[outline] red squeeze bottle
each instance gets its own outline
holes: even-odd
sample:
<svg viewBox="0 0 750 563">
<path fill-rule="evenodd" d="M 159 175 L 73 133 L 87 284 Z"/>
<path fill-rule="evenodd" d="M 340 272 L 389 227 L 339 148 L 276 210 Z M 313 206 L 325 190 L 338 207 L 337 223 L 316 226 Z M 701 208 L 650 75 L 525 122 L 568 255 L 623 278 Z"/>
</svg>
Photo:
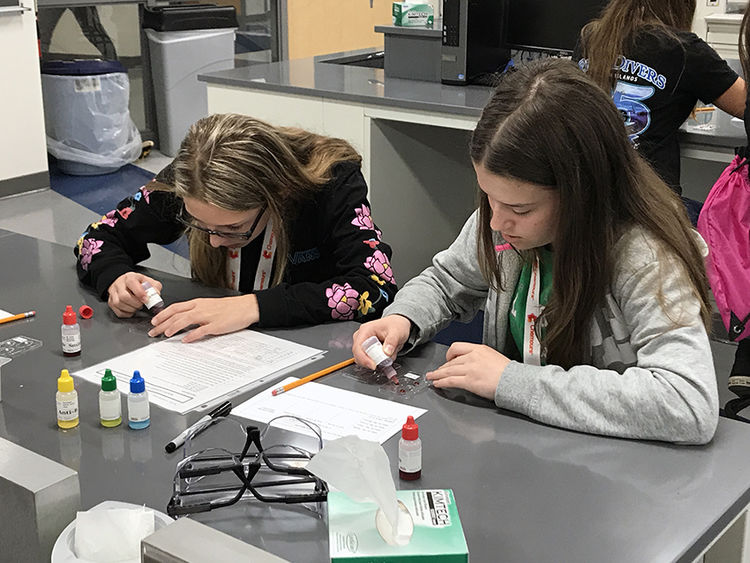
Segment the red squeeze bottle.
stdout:
<svg viewBox="0 0 750 563">
<path fill-rule="evenodd" d="M 399 477 L 403 480 L 415 480 L 421 478 L 422 458 L 422 445 L 419 436 L 419 428 L 415 421 L 413 416 L 408 416 L 407 421 L 402 428 L 402 436 L 399 442 Z"/>
<path fill-rule="evenodd" d="M 67 357 L 72 357 L 79 356 L 81 352 L 81 341 L 80 326 L 77 321 L 77 316 L 71 305 L 68 305 L 62 316 L 63 323 L 61 327 L 62 347 L 63 355 Z"/>
</svg>

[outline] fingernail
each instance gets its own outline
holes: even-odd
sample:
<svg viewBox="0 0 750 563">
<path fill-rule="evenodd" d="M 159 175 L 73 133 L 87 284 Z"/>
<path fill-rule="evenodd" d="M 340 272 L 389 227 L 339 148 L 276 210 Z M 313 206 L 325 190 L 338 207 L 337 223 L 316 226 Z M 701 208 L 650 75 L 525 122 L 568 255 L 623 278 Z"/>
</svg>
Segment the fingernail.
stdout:
<svg viewBox="0 0 750 563">
<path fill-rule="evenodd" d="M 383 348 L 384 353 L 389 356 L 393 353 L 393 350 L 391 345 L 385 345 Z"/>
</svg>

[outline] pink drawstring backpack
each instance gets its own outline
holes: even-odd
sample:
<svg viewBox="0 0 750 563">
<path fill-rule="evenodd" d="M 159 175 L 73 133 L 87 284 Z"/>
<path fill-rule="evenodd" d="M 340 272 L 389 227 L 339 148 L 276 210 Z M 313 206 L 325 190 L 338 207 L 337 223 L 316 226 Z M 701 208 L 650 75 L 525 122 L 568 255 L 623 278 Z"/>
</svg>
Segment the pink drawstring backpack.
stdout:
<svg viewBox="0 0 750 563">
<path fill-rule="evenodd" d="M 748 160 L 737 155 L 731 164 L 725 169 L 712 188 L 702 208 L 698 221 L 698 230 L 710 248 L 706 264 L 708 277 L 717 305 L 730 340 L 737 341 L 746 338 L 750 333 L 750 255 L 750 182 L 748 178 Z"/>
</svg>

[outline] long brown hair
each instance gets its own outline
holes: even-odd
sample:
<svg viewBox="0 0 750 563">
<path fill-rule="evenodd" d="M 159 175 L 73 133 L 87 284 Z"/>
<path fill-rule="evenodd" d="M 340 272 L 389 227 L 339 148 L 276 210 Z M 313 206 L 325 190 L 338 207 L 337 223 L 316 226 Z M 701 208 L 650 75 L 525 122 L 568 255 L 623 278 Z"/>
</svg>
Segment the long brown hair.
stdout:
<svg viewBox="0 0 750 563">
<path fill-rule="evenodd" d="M 619 57 L 631 49 L 637 34 L 642 31 L 657 30 L 673 35 L 673 31 L 687 31 L 691 29 L 697 0 L 611 0 L 598 19 L 593 20 L 582 29 L 581 37 L 583 56 L 588 59 L 588 74 L 593 81 L 609 92 L 614 85 L 614 68 Z"/>
<path fill-rule="evenodd" d="M 289 225 L 295 218 L 301 203 L 309 198 L 330 179 L 333 165 L 343 161 L 361 162 L 361 157 L 349 143 L 340 139 L 321 136 L 301 129 L 276 127 L 251 117 L 235 114 L 215 114 L 197 121 L 189 130 L 174 161 L 173 191 L 182 198 L 191 197 L 229 211 L 244 211 L 267 206 L 277 241 L 277 251 L 272 285 L 277 285 L 283 278 L 289 250 Z M 226 248 L 213 248 L 209 243 L 209 236 L 199 231 L 189 231 L 191 265 L 194 277 L 210 286 L 227 287 Z"/>
<path fill-rule="evenodd" d="M 622 118 L 609 96 L 592 82 L 569 61 L 550 58 L 526 65 L 503 77 L 483 112 L 470 141 L 470 158 L 491 173 L 559 190 L 559 220 L 554 240 L 554 269 L 551 295 L 538 326 L 546 326 L 542 340 L 549 362 L 566 367 L 584 363 L 589 344 L 590 322 L 597 307 L 601 307 L 612 281 L 616 257 L 612 255 L 615 243 L 628 228 L 640 226 L 661 242 L 660 254 L 666 267 L 684 267 L 694 293 L 701 301 L 701 319 L 707 327 L 710 319 L 709 293 L 702 255 L 680 200 L 637 153 L 629 142 Z M 497 254 L 490 224 L 491 212 L 486 194 L 480 191 L 480 214 L 477 252 L 482 273 L 493 287 L 504 288 L 501 273 L 504 253 Z"/>
<path fill-rule="evenodd" d="M 743 70 L 743 74 L 746 79 L 750 79 L 750 6 L 748 6 L 745 11 L 740 30 L 739 41 L 739 52 L 741 65 Z"/>
</svg>

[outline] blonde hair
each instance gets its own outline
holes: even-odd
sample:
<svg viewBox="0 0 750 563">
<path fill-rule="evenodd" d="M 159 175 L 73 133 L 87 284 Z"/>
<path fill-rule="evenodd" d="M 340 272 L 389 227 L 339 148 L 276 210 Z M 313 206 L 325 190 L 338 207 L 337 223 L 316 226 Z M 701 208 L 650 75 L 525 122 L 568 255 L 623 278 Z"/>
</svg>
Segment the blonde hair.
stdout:
<svg viewBox="0 0 750 563">
<path fill-rule="evenodd" d="M 181 198 L 190 197 L 229 211 L 243 211 L 267 207 L 277 241 L 274 275 L 271 284 L 278 285 L 283 278 L 290 246 L 289 229 L 302 204 L 331 179 L 333 165 L 343 161 L 361 163 L 361 157 L 351 145 L 344 140 L 321 136 L 301 129 L 275 127 L 252 117 L 236 114 L 215 114 L 200 120 L 191 126 L 174 161 L 174 180 L 170 189 Z M 195 278 L 210 286 L 229 287 L 225 270 L 227 257 L 225 248 L 214 248 L 209 243 L 209 234 L 193 230 L 188 233 L 192 273 Z"/>
</svg>

